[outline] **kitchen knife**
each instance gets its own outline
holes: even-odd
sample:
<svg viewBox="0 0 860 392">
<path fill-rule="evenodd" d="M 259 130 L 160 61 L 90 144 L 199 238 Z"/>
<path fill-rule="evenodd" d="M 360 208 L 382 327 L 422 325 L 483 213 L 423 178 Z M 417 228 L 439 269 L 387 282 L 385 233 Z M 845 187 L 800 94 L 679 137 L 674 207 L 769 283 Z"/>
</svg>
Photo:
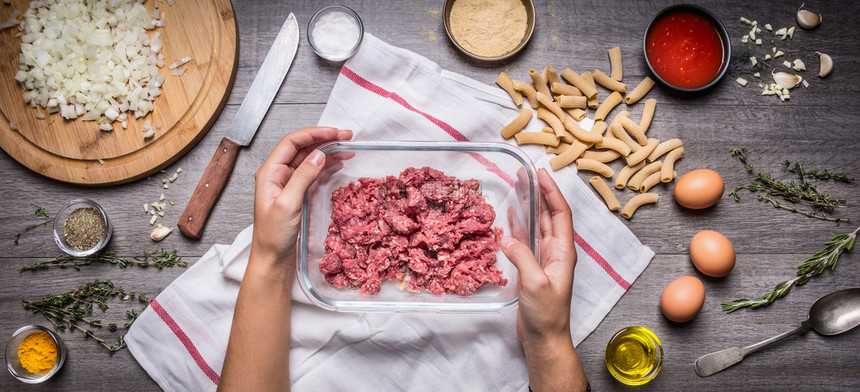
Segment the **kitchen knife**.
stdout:
<svg viewBox="0 0 860 392">
<path fill-rule="evenodd" d="M 178 222 L 179 229 L 185 236 L 196 239 L 200 237 L 210 212 L 222 192 L 231 173 L 240 147 L 248 145 L 253 138 L 273 99 L 281 85 L 297 52 L 299 37 L 298 25 L 294 14 L 290 13 L 265 58 L 228 130 L 202 176 Z"/>
</svg>

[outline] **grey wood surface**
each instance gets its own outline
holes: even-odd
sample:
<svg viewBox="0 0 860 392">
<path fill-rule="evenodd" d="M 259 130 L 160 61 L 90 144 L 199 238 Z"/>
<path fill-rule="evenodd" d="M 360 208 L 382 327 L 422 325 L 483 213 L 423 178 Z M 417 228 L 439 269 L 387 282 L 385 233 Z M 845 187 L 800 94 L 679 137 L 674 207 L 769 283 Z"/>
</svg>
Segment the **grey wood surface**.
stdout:
<svg viewBox="0 0 860 392">
<path fill-rule="evenodd" d="M 700 355 L 738 345 L 747 345 L 793 328 L 806 317 L 808 307 L 817 297 L 838 289 L 860 286 L 860 258 L 854 253 L 844 253 L 836 270 L 825 272 L 769 307 L 724 314 L 719 303 L 742 297 L 757 298 L 779 282 L 793 277 L 795 267 L 834 235 L 854 230 L 860 221 L 858 184 L 821 183 L 822 190 L 849 201 L 836 215 L 853 221 L 838 225 L 771 208 L 747 194 L 737 204 L 726 193 L 715 207 L 701 211 L 685 210 L 672 201 L 670 184 L 656 187 L 661 199 L 657 206 L 640 209 L 632 220 L 623 221 L 657 256 L 598 327 L 577 349 L 594 390 L 630 390 L 610 377 L 604 364 L 604 348 L 612 334 L 623 327 L 641 324 L 660 337 L 666 354 L 660 375 L 640 390 L 720 390 L 731 391 L 804 390 L 827 391 L 857 390 L 860 379 L 860 330 L 829 338 L 811 332 L 751 355 L 741 364 L 708 378 L 696 377 L 692 362 Z M 674 94 L 660 85 L 649 94 L 660 102 L 649 133 L 661 139 L 681 137 L 687 154 L 676 166 L 680 174 L 698 168 L 711 168 L 722 174 L 728 189 L 752 181 L 742 164 L 728 155 L 729 148 L 745 146 L 755 167 L 793 178 L 779 166 L 783 160 L 803 160 L 808 164 L 860 177 L 860 87 L 858 50 L 860 45 L 853 34 L 860 3 L 847 1 L 815 1 L 806 5 L 824 15 L 824 23 L 814 31 L 797 30 L 793 40 L 768 42 L 759 47 L 739 43 L 748 26 L 737 22 L 742 16 L 778 27 L 792 27 L 798 1 L 691 1 L 707 7 L 726 24 L 733 42 L 732 66 L 722 82 L 704 95 L 693 97 Z M 59 255 L 47 226 L 25 233 L 15 247 L 13 235 L 35 221 L 33 202 L 54 213 L 72 198 L 85 197 L 101 202 L 112 218 L 114 229 L 110 248 L 127 257 L 155 248 L 176 249 L 188 261 L 194 262 L 214 243 L 230 243 L 238 232 L 252 222 L 253 173 L 284 133 L 316 124 L 341 65 L 317 58 L 303 38 L 293 67 L 251 146 L 240 151 L 237 165 L 200 241 L 190 241 L 175 233 L 156 246 L 149 239 L 148 219 L 140 207 L 162 194 L 161 175 L 110 188 L 88 188 L 55 182 L 35 174 L 0 151 L 0 222 L 0 335 L 8 336 L 21 325 L 50 323 L 22 309 L 20 301 L 67 290 L 89 281 L 106 277 L 130 289 L 145 289 L 152 298 L 185 270 L 181 269 L 149 270 L 94 266 L 78 271 L 64 270 L 18 273 L 20 266 Z M 522 54 L 501 65 L 478 64 L 456 51 L 444 32 L 441 13 L 443 1 L 343 1 L 362 17 L 367 31 L 394 45 L 423 54 L 443 67 L 491 85 L 500 70 L 526 80 L 528 69 L 549 66 L 579 70 L 608 69 L 606 49 L 620 45 L 624 58 L 624 79 L 630 84 L 648 74 L 642 51 L 642 35 L 649 20 L 670 1 L 536 1 L 537 27 L 533 38 Z M 294 12 L 304 29 L 313 12 L 327 3 L 305 1 L 244 0 L 233 3 L 239 28 L 239 70 L 228 103 L 217 122 L 197 147 L 166 170 L 184 169 L 178 181 L 164 194 L 177 205 L 169 206 L 165 222 L 174 225 L 242 99 L 286 14 Z M 159 388 L 125 349 L 113 355 L 77 334 L 64 333 L 70 352 L 63 372 L 46 384 L 27 388 L 7 374 L 0 375 L 0 390 L 155 390 Z M 773 44 L 786 52 L 786 59 L 802 58 L 809 70 L 802 74 L 812 85 L 794 89 L 788 102 L 761 95 L 748 56 L 763 55 Z M 733 241 L 738 254 L 735 270 L 725 278 L 713 279 L 697 274 L 686 253 L 691 236 L 703 228 L 720 231 Z M 661 291 L 673 278 L 689 274 L 703 278 L 707 292 L 704 308 L 695 320 L 679 325 L 664 318 L 658 308 Z M 816 50 L 831 54 L 836 69 L 828 79 L 818 79 Z M 741 75 L 752 82 L 745 89 L 733 81 Z M 755 69 L 768 76 L 771 66 L 760 66 Z M 642 105 L 630 110 L 636 119 Z"/>
</svg>

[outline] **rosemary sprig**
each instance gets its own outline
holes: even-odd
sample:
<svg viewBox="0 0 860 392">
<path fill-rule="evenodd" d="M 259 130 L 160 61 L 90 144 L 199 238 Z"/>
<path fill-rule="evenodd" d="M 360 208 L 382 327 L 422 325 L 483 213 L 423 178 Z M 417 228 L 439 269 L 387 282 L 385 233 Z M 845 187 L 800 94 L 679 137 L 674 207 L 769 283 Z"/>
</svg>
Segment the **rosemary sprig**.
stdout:
<svg viewBox="0 0 860 392">
<path fill-rule="evenodd" d="M 757 300 L 741 299 L 732 302 L 722 303 L 722 310 L 730 313 L 736 310 L 747 307 L 752 308 L 756 308 L 770 304 L 776 300 L 786 295 L 793 286 L 798 286 L 804 284 L 812 277 L 821 274 L 826 268 L 835 269 L 838 259 L 842 252 L 851 250 L 860 231 L 860 226 L 851 233 L 837 235 L 831 240 L 825 243 L 825 248 L 806 259 L 797 268 L 797 276 L 790 280 L 780 283 L 770 292 L 764 295 L 762 299 Z"/>
<path fill-rule="evenodd" d="M 47 219 L 41 222 L 29 225 L 21 232 L 17 233 L 14 237 L 14 245 L 18 246 L 20 237 L 25 233 L 37 227 L 53 222 L 55 218 L 50 218 L 49 214 L 47 210 L 40 206 L 35 204 L 30 204 L 36 208 L 34 215 L 38 217 L 44 217 Z"/>
<path fill-rule="evenodd" d="M 102 280 L 89 283 L 77 289 L 57 294 L 46 295 L 39 301 L 22 300 L 22 304 L 25 309 L 41 314 L 47 319 L 59 330 L 79 330 L 86 338 L 92 338 L 108 350 L 111 354 L 126 347 L 123 334 L 117 335 L 117 344 L 108 344 L 105 338 L 96 334 L 102 327 L 106 327 L 111 332 L 128 329 L 143 309 L 137 310 L 133 308 L 127 309 L 125 313 L 129 320 L 121 324 L 116 322 L 105 323 L 101 320 L 91 317 L 95 305 L 104 312 L 108 309 L 107 302 L 112 299 L 127 301 L 134 299 L 143 304 L 144 310 L 150 301 L 143 291 L 127 291 L 108 280 Z M 97 331 L 91 328 L 100 328 Z"/>
<path fill-rule="evenodd" d="M 168 268 L 176 266 L 187 267 L 188 264 L 178 255 L 176 250 L 167 251 L 161 250 L 144 252 L 143 256 L 139 257 L 127 258 L 116 257 L 116 251 L 107 251 L 93 256 L 85 257 L 75 257 L 68 255 L 61 255 L 49 260 L 41 261 L 22 267 L 19 271 L 31 271 L 47 269 L 54 267 L 66 268 L 71 267 L 79 270 L 80 267 L 96 263 L 108 263 L 117 265 L 121 268 L 125 268 L 130 265 L 134 265 L 145 268 L 148 267 L 155 267 L 159 269 Z"/>
<path fill-rule="evenodd" d="M 744 148 L 734 148 L 730 150 L 731 156 L 736 157 L 745 165 L 746 170 L 757 175 L 753 183 L 736 187 L 729 193 L 737 203 L 741 200 L 738 191 L 745 189 L 753 193 L 762 192 L 758 197 L 759 201 L 768 201 L 775 207 L 802 214 L 814 218 L 836 222 L 850 222 L 849 218 L 830 218 L 826 213 L 833 212 L 837 207 L 842 207 L 844 202 L 821 192 L 813 185 L 806 180 L 810 172 L 805 171 L 802 162 L 798 161 L 798 165 L 789 168 L 800 176 L 800 183 L 793 181 L 785 181 L 774 178 L 772 174 L 761 171 L 756 172 L 753 164 L 749 162 Z M 792 203 L 803 203 L 811 206 L 812 210 L 805 210 L 795 207 L 786 206 L 777 198 Z"/>
</svg>

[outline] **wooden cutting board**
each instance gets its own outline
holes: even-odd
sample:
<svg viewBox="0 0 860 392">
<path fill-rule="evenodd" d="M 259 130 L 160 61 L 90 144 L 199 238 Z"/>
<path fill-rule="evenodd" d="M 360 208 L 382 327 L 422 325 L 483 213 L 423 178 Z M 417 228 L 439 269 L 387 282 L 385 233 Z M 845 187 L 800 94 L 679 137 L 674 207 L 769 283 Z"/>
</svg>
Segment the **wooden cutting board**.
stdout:
<svg viewBox="0 0 860 392">
<path fill-rule="evenodd" d="M 21 164 L 42 175 L 65 182 L 89 185 L 111 185 L 132 181 L 146 176 L 172 163 L 191 149 L 205 134 L 212 125 L 226 102 L 235 77 L 237 61 L 237 28 L 231 0 L 175 0 L 170 7 L 163 0 L 158 3 L 167 25 L 154 31 L 161 31 L 166 66 L 159 70 L 166 78 L 161 90 L 162 94 L 154 102 L 155 110 L 143 118 L 135 119 L 130 111 L 126 130 L 116 121 L 112 132 L 100 131 L 94 121 L 65 120 L 58 114 L 48 114 L 45 109 L 29 107 L 21 97 L 25 90 L 15 81 L 14 76 L 18 69 L 19 38 L 14 35 L 19 31 L 15 27 L 0 31 L 0 147 Z M 12 0 L 11 6 L 0 5 L 0 22 L 7 20 L 14 9 L 25 12 L 28 0 Z M 173 76 L 167 65 L 187 56 L 193 59 L 184 66 L 186 72 L 180 76 Z M 142 128 L 146 119 L 151 122 L 156 137 L 144 140 Z M 149 0 L 144 4 L 151 12 L 155 1 Z M 37 111 L 46 114 L 46 119 L 37 119 Z"/>
</svg>

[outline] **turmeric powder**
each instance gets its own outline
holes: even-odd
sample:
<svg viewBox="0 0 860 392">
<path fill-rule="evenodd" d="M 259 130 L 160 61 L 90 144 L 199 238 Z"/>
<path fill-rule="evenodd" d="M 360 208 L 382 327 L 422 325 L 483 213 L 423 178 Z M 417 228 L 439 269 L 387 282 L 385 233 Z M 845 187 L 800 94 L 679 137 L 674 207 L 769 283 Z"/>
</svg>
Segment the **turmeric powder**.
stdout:
<svg viewBox="0 0 860 392">
<path fill-rule="evenodd" d="M 31 334 L 24 339 L 19 346 L 18 351 L 18 357 L 21 364 L 27 371 L 36 374 L 46 374 L 52 369 L 57 359 L 57 349 L 56 344 L 50 335 L 45 332 L 40 331 Z"/>
</svg>

